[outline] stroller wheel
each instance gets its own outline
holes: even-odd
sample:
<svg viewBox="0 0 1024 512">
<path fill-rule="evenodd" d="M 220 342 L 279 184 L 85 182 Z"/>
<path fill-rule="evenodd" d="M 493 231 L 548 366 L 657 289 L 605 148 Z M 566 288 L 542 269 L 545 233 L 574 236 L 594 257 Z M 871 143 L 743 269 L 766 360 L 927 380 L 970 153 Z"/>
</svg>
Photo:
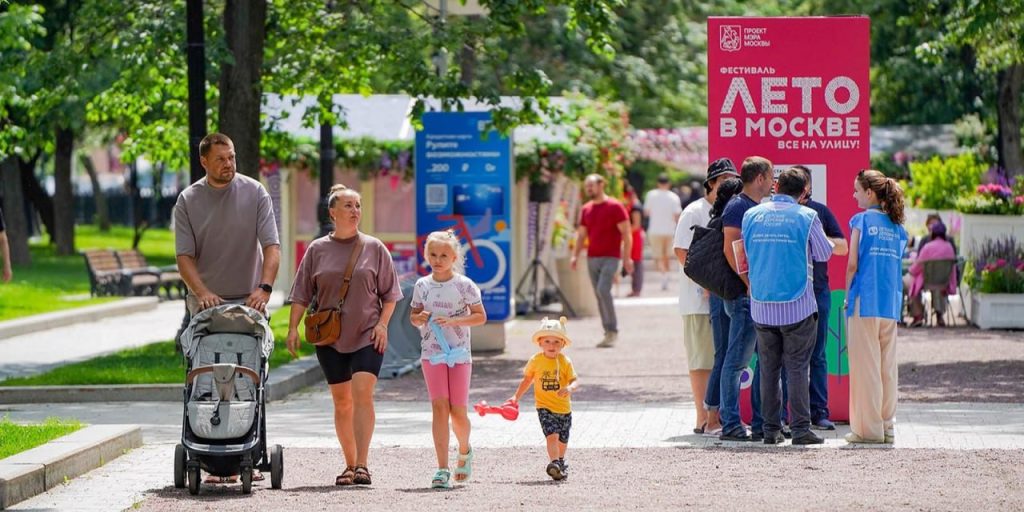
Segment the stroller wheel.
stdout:
<svg viewBox="0 0 1024 512">
<path fill-rule="evenodd" d="M 175 448 L 174 471 L 174 484 L 175 488 L 184 488 L 186 485 L 186 462 L 187 455 L 185 449 L 181 444 L 177 444 Z"/>
<path fill-rule="evenodd" d="M 201 481 L 201 472 L 198 464 L 193 467 L 189 467 L 187 470 L 188 478 L 188 487 L 190 495 L 198 495 Z"/>
<path fill-rule="evenodd" d="M 279 445 L 273 445 L 270 452 L 271 466 L 271 485 L 273 489 L 281 489 L 283 481 L 283 448 Z"/>
<path fill-rule="evenodd" d="M 252 467 L 243 467 L 240 474 L 243 494 L 250 494 L 252 489 L 253 470 Z"/>
</svg>

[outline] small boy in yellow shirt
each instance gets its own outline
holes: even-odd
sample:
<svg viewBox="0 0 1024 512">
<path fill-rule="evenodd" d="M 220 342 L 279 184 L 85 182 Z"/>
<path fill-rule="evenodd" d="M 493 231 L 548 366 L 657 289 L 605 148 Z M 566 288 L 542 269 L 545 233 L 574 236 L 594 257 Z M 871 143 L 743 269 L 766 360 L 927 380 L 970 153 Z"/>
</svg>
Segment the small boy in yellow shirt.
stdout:
<svg viewBox="0 0 1024 512">
<path fill-rule="evenodd" d="M 578 378 L 571 361 L 562 351 L 571 344 L 565 325 L 567 320 L 564 316 L 557 320 L 550 320 L 546 317 L 542 319 L 540 327 L 533 335 L 533 342 L 539 346 L 542 350 L 530 358 L 524 370 L 524 377 L 511 399 L 515 404 L 533 383 L 538 418 L 546 439 L 548 455 L 551 460 L 546 469 L 547 474 L 554 480 L 562 480 L 568 477 L 568 467 L 564 460 L 572 422 L 570 395 L 577 390 L 579 385 Z"/>
</svg>

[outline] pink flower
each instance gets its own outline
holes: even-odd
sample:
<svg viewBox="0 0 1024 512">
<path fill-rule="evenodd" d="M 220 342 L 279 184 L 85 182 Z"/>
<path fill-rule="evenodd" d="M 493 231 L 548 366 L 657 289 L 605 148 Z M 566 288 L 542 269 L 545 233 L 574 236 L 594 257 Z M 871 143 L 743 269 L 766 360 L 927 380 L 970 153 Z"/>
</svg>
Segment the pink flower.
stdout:
<svg viewBox="0 0 1024 512">
<path fill-rule="evenodd" d="M 997 268 L 1001 268 L 1006 266 L 1006 260 L 1002 258 L 1001 258 L 997 260 L 995 264 Z"/>
<path fill-rule="evenodd" d="M 1017 205 L 1024 205 L 1024 195 L 1020 195 L 1022 196 L 1018 196 L 1014 199 L 1014 203 Z"/>
</svg>

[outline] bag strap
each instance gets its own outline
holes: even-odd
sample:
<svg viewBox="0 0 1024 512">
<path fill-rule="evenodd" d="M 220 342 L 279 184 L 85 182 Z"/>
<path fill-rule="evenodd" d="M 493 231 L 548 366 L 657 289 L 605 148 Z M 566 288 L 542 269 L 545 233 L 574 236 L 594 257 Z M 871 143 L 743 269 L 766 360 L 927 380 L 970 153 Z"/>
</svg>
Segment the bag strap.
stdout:
<svg viewBox="0 0 1024 512">
<path fill-rule="evenodd" d="M 361 254 L 363 246 L 363 243 L 361 235 L 357 233 L 357 239 L 346 268 L 343 278 L 343 283 L 339 294 L 340 296 L 338 309 L 340 310 L 345 300 L 350 284 L 355 264 Z"/>
</svg>

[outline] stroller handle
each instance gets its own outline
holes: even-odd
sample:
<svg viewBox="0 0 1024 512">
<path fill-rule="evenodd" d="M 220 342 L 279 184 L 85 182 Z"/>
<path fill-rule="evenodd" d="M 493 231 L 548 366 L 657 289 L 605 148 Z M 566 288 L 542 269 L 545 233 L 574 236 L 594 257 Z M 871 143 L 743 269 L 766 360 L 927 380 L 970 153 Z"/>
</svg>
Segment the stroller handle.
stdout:
<svg viewBox="0 0 1024 512">
<path fill-rule="evenodd" d="M 210 365 L 199 367 L 188 372 L 186 381 L 191 382 L 200 375 L 206 373 L 214 373 L 214 366 Z M 259 374 L 250 368 L 243 366 L 236 366 L 235 371 L 251 378 L 256 386 L 260 385 L 261 380 Z"/>
</svg>

